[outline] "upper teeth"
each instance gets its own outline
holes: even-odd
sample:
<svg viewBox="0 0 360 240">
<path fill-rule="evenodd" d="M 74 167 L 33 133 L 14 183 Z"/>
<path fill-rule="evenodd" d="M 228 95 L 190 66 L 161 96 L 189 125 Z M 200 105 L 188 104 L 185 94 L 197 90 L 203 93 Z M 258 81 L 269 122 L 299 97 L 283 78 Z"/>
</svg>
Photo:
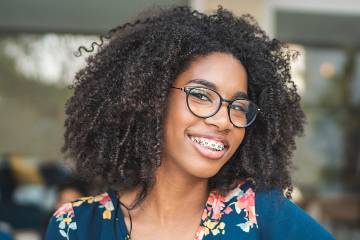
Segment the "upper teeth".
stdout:
<svg viewBox="0 0 360 240">
<path fill-rule="evenodd" d="M 220 142 L 219 142 L 212 140 L 204 138 L 196 137 L 191 136 L 191 140 L 207 148 L 214 149 L 212 150 L 220 151 L 224 149 L 226 147 Z"/>
</svg>

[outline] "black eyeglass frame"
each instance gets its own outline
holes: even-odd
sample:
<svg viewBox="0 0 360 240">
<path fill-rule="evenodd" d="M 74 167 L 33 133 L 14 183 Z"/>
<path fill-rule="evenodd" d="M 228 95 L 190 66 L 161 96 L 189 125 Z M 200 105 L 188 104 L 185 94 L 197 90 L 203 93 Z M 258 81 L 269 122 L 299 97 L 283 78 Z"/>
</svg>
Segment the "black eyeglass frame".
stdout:
<svg viewBox="0 0 360 240">
<path fill-rule="evenodd" d="M 219 93 L 212 89 L 206 87 L 198 86 L 187 86 L 182 88 L 174 86 L 171 86 L 171 88 L 177 89 L 185 92 L 186 94 L 186 100 L 187 106 L 191 113 L 200 118 L 206 119 L 207 118 L 214 116 L 220 109 L 223 103 L 224 102 L 228 103 L 227 110 L 229 119 L 232 124 L 237 128 L 245 128 L 251 125 L 256 119 L 257 115 L 261 110 L 255 103 L 250 100 L 246 98 L 236 98 L 231 100 L 223 98 Z M 200 116 L 194 113 L 191 109 L 189 105 L 188 98 L 189 95 L 191 90 L 196 89 L 196 88 L 200 88 L 209 90 L 213 92 L 218 95 L 220 99 L 220 103 L 216 111 L 208 116 Z M 255 106 L 255 113 L 253 119 L 248 123 L 244 126 L 238 126 L 234 124 L 230 116 L 230 110 L 232 103 L 236 101 L 237 100 L 244 100 L 248 101 Z"/>
</svg>

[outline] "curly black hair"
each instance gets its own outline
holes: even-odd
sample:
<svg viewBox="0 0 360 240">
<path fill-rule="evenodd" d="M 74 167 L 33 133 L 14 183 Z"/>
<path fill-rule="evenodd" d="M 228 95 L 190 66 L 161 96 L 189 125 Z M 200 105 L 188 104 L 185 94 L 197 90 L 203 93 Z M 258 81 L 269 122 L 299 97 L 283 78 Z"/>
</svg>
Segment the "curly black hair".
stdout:
<svg viewBox="0 0 360 240">
<path fill-rule="evenodd" d="M 100 37 L 101 43 L 93 43 L 90 49 L 80 46 L 78 52 L 94 52 L 87 59 L 87 65 L 77 72 L 73 85 L 74 95 L 66 102 L 65 142 L 61 150 L 68 159 L 74 160 L 78 174 L 88 179 L 99 177 L 105 185 L 120 191 L 127 191 L 139 186 L 141 190 L 133 206 L 139 204 L 145 197 L 154 183 L 154 173 L 161 163 L 164 117 L 170 87 L 178 75 L 185 70 L 194 59 L 215 52 L 230 53 L 245 66 L 248 76 L 248 97 L 259 106 L 261 111 L 254 123 L 246 129 L 245 138 L 231 159 L 208 182 L 209 189 L 225 194 L 241 179 L 252 178 L 256 184 L 256 189 L 265 189 L 272 188 L 284 190 L 292 187 L 290 174 L 292 153 L 295 148 L 295 136 L 302 136 L 305 117 L 300 105 L 300 98 L 290 75 L 290 62 L 296 54 L 290 50 L 286 44 L 276 39 L 270 39 L 250 15 L 237 16 L 220 6 L 210 15 L 204 14 L 185 6 L 159 8 L 144 17 L 138 17 L 134 23 L 127 23 L 111 30 L 107 34 Z M 95 52 L 95 45 L 99 46 Z"/>
</svg>

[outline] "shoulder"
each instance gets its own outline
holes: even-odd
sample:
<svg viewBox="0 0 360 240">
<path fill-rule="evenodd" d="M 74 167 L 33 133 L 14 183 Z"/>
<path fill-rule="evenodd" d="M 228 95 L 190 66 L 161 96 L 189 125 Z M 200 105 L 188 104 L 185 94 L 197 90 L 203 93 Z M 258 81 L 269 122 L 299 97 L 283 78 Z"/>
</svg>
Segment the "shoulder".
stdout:
<svg viewBox="0 0 360 240">
<path fill-rule="evenodd" d="M 46 235 L 46 239 L 77 239 L 77 236 L 83 235 L 82 230 L 87 229 L 86 225 L 100 224 L 103 221 L 111 220 L 113 214 L 114 208 L 110 195 L 107 193 L 103 193 L 95 196 L 84 197 L 65 204 L 55 211 L 55 212 L 51 218 L 47 230 Z"/>
<path fill-rule="evenodd" d="M 279 190 L 268 190 L 266 191 L 257 191 L 255 194 L 255 204 L 257 213 L 257 217 L 260 234 L 273 237 L 270 239 L 334 239 L 326 230 L 301 208 L 287 198 Z"/>
<path fill-rule="evenodd" d="M 225 234 L 226 229 L 227 236 L 234 236 L 243 237 L 249 239 L 263 239 L 274 240 L 291 239 L 295 240 L 299 239 L 319 239 L 330 240 L 334 239 L 328 232 L 302 209 L 288 199 L 279 190 L 256 191 L 251 183 L 247 181 L 243 181 L 225 196 L 215 193 L 211 193 L 208 200 L 206 213 L 203 217 L 204 227 L 204 235 L 210 234 L 215 235 L 219 233 Z"/>
</svg>

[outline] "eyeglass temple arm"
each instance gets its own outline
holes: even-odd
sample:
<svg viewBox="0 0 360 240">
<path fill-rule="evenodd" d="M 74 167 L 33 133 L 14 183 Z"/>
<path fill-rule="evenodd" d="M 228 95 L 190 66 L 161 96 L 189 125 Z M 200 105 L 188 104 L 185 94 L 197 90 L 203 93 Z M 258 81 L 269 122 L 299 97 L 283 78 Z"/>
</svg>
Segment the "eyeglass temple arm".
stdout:
<svg viewBox="0 0 360 240">
<path fill-rule="evenodd" d="M 176 86 L 171 86 L 171 88 L 179 89 L 180 90 L 184 90 L 184 88 L 174 87 Z"/>
<path fill-rule="evenodd" d="M 181 88 L 173 86 L 170 87 L 176 89 L 183 91 L 187 94 L 188 94 L 188 91 L 187 93 L 186 88 Z"/>
</svg>

